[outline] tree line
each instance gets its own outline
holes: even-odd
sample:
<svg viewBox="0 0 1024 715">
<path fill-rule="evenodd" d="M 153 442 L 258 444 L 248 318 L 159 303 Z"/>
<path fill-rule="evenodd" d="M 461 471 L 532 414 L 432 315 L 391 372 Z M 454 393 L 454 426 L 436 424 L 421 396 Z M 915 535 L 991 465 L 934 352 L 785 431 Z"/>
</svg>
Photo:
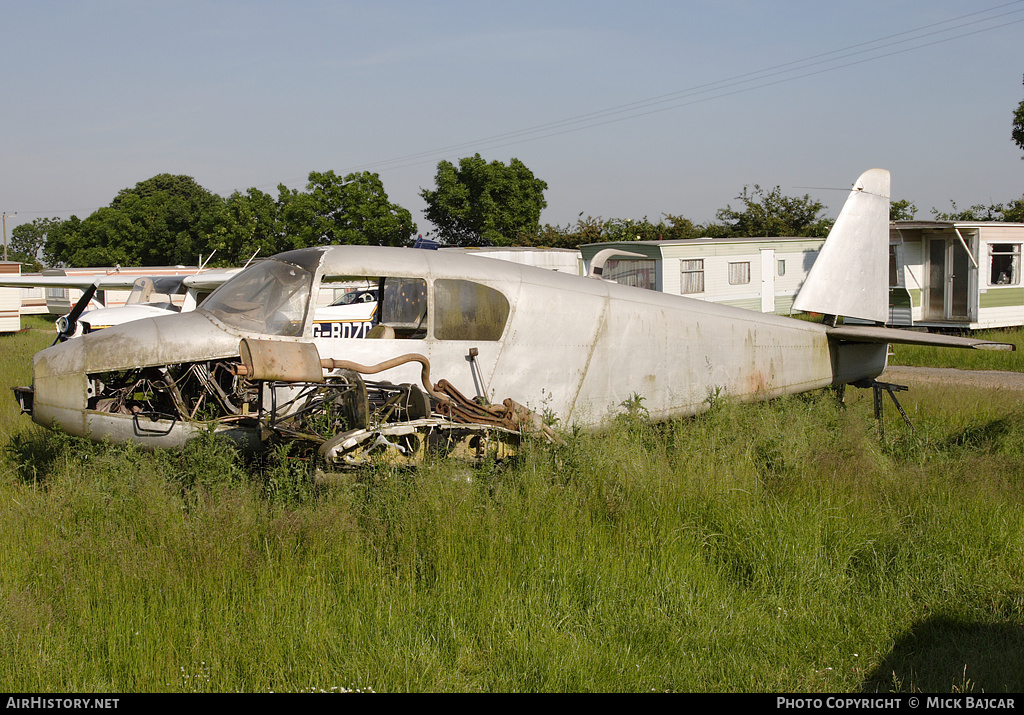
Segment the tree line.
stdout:
<svg viewBox="0 0 1024 715">
<path fill-rule="evenodd" d="M 277 198 L 255 188 L 222 198 L 208 191 L 188 176 L 160 174 L 119 192 L 111 202 L 85 218 L 41 218 L 13 228 L 8 259 L 23 262 L 26 272 L 44 267 L 174 265 L 192 265 L 213 255 L 210 266 L 241 266 L 254 255 L 267 256 L 296 248 L 336 244 L 410 246 L 418 232 L 409 210 L 390 202 L 377 173 L 363 172 L 342 176 L 331 171 L 310 173 L 305 192 L 279 186 Z M 436 228 L 427 234 L 449 246 L 511 246 L 575 248 L 583 244 L 613 241 L 772 236 L 825 237 L 835 220 L 824 215 L 828 207 L 809 196 L 785 196 L 779 187 L 745 186 L 732 203 L 716 212 L 714 221 L 699 223 L 677 214 L 663 214 L 657 221 L 583 216 L 566 226 L 539 223 L 546 185 L 519 161 L 487 163 L 477 155 L 460 161 L 458 168 L 445 160 L 438 165 L 437 188 L 420 192 L 427 204 L 425 215 Z M 1006 204 L 979 205 L 960 210 L 954 201 L 950 211 L 931 210 L 935 220 L 1024 221 L 1024 197 Z M 905 199 L 891 203 L 892 219 L 914 219 L 917 208 Z"/>
<path fill-rule="evenodd" d="M 254 187 L 223 198 L 206 190 L 190 176 L 160 174 L 119 192 L 110 203 L 83 219 L 73 216 L 68 219 L 45 218 L 17 226 L 12 232 L 9 257 L 27 264 L 51 266 L 162 265 L 194 265 L 202 257 L 216 256 L 210 265 L 241 265 L 254 254 L 269 255 L 296 248 L 337 243 L 357 243 L 377 245 L 406 245 L 417 228 L 409 211 L 389 201 L 377 173 L 363 172 L 340 177 L 332 171 L 310 173 L 305 192 L 279 185 L 277 198 Z"/>
<path fill-rule="evenodd" d="M 208 191 L 188 176 L 160 174 L 119 192 L 109 204 L 83 219 L 42 218 L 14 227 L 7 257 L 25 264 L 25 268 L 126 265 L 193 265 L 205 256 L 213 266 L 240 266 L 256 254 L 265 256 L 303 247 L 336 244 L 412 246 L 418 229 L 408 210 L 390 201 L 378 174 L 367 171 L 340 176 L 333 171 L 313 172 L 303 192 L 279 185 L 276 197 L 255 188 L 223 198 Z M 435 227 L 428 235 L 449 246 L 539 246 L 566 248 L 607 241 L 770 236 L 826 237 L 834 220 L 825 216 L 826 205 L 807 196 L 785 196 L 778 187 L 744 186 L 736 202 L 718 210 L 713 221 L 698 223 L 679 215 L 665 213 L 656 221 L 582 216 L 567 226 L 539 224 L 548 185 L 517 159 L 487 162 L 477 153 L 454 164 L 446 160 L 438 163 L 434 188 L 419 191 L 427 207 L 424 215 Z M 1013 201 L 960 209 L 951 199 L 951 211 L 931 210 L 935 220 L 1024 222 L 1024 196 Z M 1011 139 L 1024 151 L 1024 100 L 1014 112 Z M 915 218 L 917 207 L 905 199 L 892 202 L 890 215 L 895 221 Z"/>
</svg>

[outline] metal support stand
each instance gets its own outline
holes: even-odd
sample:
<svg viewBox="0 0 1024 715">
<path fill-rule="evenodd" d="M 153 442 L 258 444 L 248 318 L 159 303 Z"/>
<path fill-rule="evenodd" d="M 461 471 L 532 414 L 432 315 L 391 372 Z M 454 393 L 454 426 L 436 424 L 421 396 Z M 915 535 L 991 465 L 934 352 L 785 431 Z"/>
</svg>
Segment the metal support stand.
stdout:
<svg viewBox="0 0 1024 715">
<path fill-rule="evenodd" d="M 883 391 L 887 392 L 898 410 L 904 421 L 911 431 L 915 432 L 913 425 L 895 395 L 896 392 L 909 390 L 907 386 L 898 385 L 872 380 L 865 385 L 858 384 L 858 386 L 868 387 L 869 386 L 873 389 L 874 411 L 876 420 L 878 424 L 880 440 L 885 438 L 884 425 L 883 399 L 882 395 Z"/>
</svg>

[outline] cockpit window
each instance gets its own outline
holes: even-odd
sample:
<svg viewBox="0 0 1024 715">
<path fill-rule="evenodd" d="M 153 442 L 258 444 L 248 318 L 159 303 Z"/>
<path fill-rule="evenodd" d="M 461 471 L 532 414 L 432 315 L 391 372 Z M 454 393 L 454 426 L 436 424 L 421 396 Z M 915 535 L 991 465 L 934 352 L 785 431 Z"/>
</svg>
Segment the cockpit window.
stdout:
<svg viewBox="0 0 1024 715">
<path fill-rule="evenodd" d="M 134 283 L 132 290 L 126 301 L 126 305 L 149 304 L 157 304 L 169 307 L 177 307 L 182 302 L 180 298 L 175 303 L 175 296 L 181 296 L 185 291 L 182 276 L 170 276 L 152 277 L 147 276 L 138 278 Z"/>
<path fill-rule="evenodd" d="M 454 279 L 439 279 L 434 282 L 435 306 L 435 316 L 434 335 L 441 340 L 500 340 L 510 312 L 509 302 L 502 293 L 490 287 L 470 281 Z"/>
<path fill-rule="evenodd" d="M 301 336 L 311 291 L 312 277 L 311 272 L 290 263 L 271 259 L 259 263 L 240 273 L 212 293 L 202 304 L 200 309 L 229 325 L 243 330 L 283 336 Z"/>
</svg>

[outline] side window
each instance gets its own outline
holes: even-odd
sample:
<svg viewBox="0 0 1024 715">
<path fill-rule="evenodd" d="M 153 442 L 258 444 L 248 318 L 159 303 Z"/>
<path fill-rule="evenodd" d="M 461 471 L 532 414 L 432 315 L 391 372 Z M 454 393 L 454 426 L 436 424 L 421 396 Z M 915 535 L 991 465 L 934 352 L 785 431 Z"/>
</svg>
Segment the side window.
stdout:
<svg viewBox="0 0 1024 715">
<path fill-rule="evenodd" d="M 502 293 L 490 287 L 469 281 L 454 279 L 439 279 L 434 282 L 434 298 L 435 302 L 434 329 L 435 337 L 440 340 L 499 340 L 504 330 L 510 311 L 509 302 Z"/>
<path fill-rule="evenodd" d="M 379 276 L 323 275 L 321 282 L 313 324 L 312 334 L 313 338 L 328 338 L 335 339 L 364 338 L 368 336 L 377 319 Z"/>
<path fill-rule="evenodd" d="M 1020 283 L 1020 270 L 1021 244 L 990 244 L 991 264 L 989 285 L 1016 285 Z"/>
<path fill-rule="evenodd" d="M 426 317 L 428 308 L 426 281 L 420 278 L 388 277 L 381 279 L 379 314 L 379 322 L 394 329 L 396 338 L 425 338 L 427 325 Z"/>
</svg>

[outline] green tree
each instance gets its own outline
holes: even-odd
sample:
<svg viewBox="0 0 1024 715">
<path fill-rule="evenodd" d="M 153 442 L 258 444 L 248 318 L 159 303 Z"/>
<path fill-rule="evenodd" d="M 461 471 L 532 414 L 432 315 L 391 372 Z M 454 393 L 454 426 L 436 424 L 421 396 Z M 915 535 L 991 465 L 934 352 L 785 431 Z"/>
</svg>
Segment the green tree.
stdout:
<svg viewBox="0 0 1024 715">
<path fill-rule="evenodd" d="M 49 233 L 62 223 L 61 219 L 55 218 L 38 218 L 29 223 L 19 225 L 12 230 L 8 254 L 9 260 L 21 262 L 27 271 L 40 271 L 45 265 L 41 262 L 42 252 L 46 244 Z"/>
<path fill-rule="evenodd" d="M 225 224 L 229 218 L 222 199 L 201 187 L 191 177 L 161 174 L 119 192 L 108 207 L 101 208 L 81 222 L 74 216 L 52 232 L 43 254 L 54 264 L 73 266 L 195 264 L 201 254 L 209 254 L 212 239 L 225 231 Z"/>
<path fill-rule="evenodd" d="M 417 229 L 408 210 L 390 202 L 378 174 L 366 172 L 348 174 L 343 179 L 331 171 L 310 173 L 306 192 L 289 191 L 282 185 L 279 201 L 280 215 L 284 233 L 292 242 L 294 248 L 318 245 L 343 244 L 357 244 L 401 246 L 410 244 Z"/>
<path fill-rule="evenodd" d="M 241 266 L 255 254 L 265 257 L 293 248 L 293 244 L 285 238 L 279 219 L 279 204 L 272 196 L 255 188 L 250 188 L 244 193 L 235 190 L 225 201 L 227 220 L 221 224 L 210 244 L 210 248 L 217 251 L 214 262 L 218 265 Z"/>
<path fill-rule="evenodd" d="M 734 209 L 729 205 L 715 214 L 721 224 L 708 224 L 704 235 L 715 237 L 768 237 L 791 236 L 825 237 L 835 221 L 821 216 L 826 206 L 807 195 L 800 197 L 791 197 L 783 195 L 779 186 L 767 192 L 755 184 L 752 191 L 746 186 L 737 198 L 742 204 L 742 208 Z"/>
<path fill-rule="evenodd" d="M 933 207 L 932 212 L 935 220 L 942 221 L 1002 221 L 1009 220 L 1004 217 L 1005 208 L 1003 204 L 991 204 L 987 206 L 980 204 L 974 205 L 967 209 L 959 209 L 954 201 L 950 200 L 952 210 L 948 212 L 941 212 Z"/>
<path fill-rule="evenodd" d="M 691 239 L 703 236 L 703 227 L 682 216 L 665 214 L 658 223 L 653 223 L 646 218 L 639 220 L 625 219 L 582 218 L 582 212 L 575 225 L 568 225 L 564 227 L 545 224 L 535 235 L 520 234 L 520 245 L 565 248 L 576 248 L 585 244 L 615 241 Z"/>
<path fill-rule="evenodd" d="M 679 215 L 665 214 L 663 223 L 665 227 L 663 239 L 667 240 L 680 239 L 692 239 L 704 236 L 704 226 L 698 224 L 694 224 L 691 220 Z"/>
<path fill-rule="evenodd" d="M 43 264 L 53 267 L 59 267 L 69 265 L 64 258 L 70 256 L 75 250 L 74 245 L 81 227 L 81 220 L 76 216 L 72 215 L 69 219 L 61 222 L 49 230 L 47 234 L 47 239 L 43 247 Z"/>
<path fill-rule="evenodd" d="M 136 265 L 125 250 L 126 243 L 125 236 L 131 234 L 132 225 L 118 212 L 107 206 L 97 210 L 83 221 L 76 216 L 72 216 L 50 232 L 43 252 L 48 265 L 74 267 L 120 265 Z"/>
<path fill-rule="evenodd" d="M 913 220 L 916 214 L 917 206 L 905 199 L 890 202 L 890 221 Z"/>
<path fill-rule="evenodd" d="M 420 193 L 427 205 L 425 216 L 434 225 L 441 240 L 449 245 L 466 246 L 516 245 L 525 237 L 536 236 L 540 230 L 540 213 L 547 205 L 543 195 L 548 185 L 537 177 L 518 159 L 512 158 L 508 165 L 496 160 L 489 163 L 477 155 L 460 159 L 458 168 L 448 161 L 441 161 L 437 168 L 434 190 L 423 189 Z"/>
<path fill-rule="evenodd" d="M 1003 220 L 1009 222 L 1024 223 L 1024 195 L 1021 198 L 1010 202 L 1003 208 Z"/>
<path fill-rule="evenodd" d="M 604 221 L 600 218 L 589 217 L 582 219 L 582 212 L 574 227 L 570 224 L 564 227 L 545 223 L 536 234 L 521 233 L 519 244 L 526 246 L 539 246 L 553 248 L 565 248 L 574 249 L 583 244 L 599 242 L 604 240 Z"/>
</svg>

